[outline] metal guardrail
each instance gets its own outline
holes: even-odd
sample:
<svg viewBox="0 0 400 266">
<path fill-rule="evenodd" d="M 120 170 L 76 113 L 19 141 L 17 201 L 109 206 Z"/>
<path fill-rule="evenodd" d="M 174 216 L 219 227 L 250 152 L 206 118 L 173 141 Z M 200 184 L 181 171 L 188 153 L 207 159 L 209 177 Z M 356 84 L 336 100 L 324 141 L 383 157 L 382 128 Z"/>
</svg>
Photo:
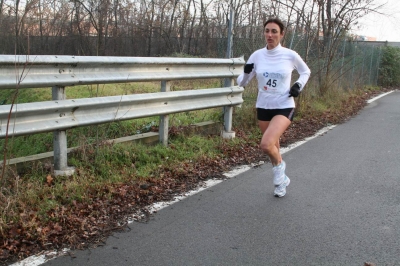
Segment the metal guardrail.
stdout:
<svg viewBox="0 0 400 266">
<path fill-rule="evenodd" d="M 239 105 L 243 102 L 242 96 L 243 88 L 239 87 L 228 87 L 224 88 L 207 89 L 188 91 L 177 91 L 104 97 L 81 99 L 76 99 L 20 104 L 14 106 L 9 124 L 8 134 L 15 136 L 27 135 L 58 130 L 65 130 L 77 127 L 152 116 L 157 116 L 189 111 L 219 107 Z M 4 138 L 6 134 L 7 121 L 10 110 L 10 106 L 3 106 L 0 106 L 0 138 Z"/>
<path fill-rule="evenodd" d="M 0 55 L 0 89 L 15 88 L 17 83 L 19 88 L 29 88 L 59 86 L 69 86 L 89 84 L 123 83 L 130 82 L 173 80 L 195 79 L 202 78 L 230 78 L 235 77 L 241 74 L 244 62 L 243 58 L 222 59 L 206 58 L 181 58 L 127 57 L 101 57 L 79 56 L 36 56 L 32 55 L 28 56 Z"/>
<path fill-rule="evenodd" d="M 243 58 L 222 59 L 208 58 L 151 58 L 129 57 L 51 56 L 28 56 L 0 55 L 0 89 L 52 87 L 53 101 L 18 104 L 11 109 L 11 105 L 0 105 L 0 138 L 54 131 L 54 163 L 55 175 L 72 174 L 74 170 L 67 166 L 67 151 L 66 130 L 74 127 L 98 124 L 130 119 L 160 115 L 159 140 L 167 146 L 168 138 L 168 115 L 173 113 L 219 107 L 223 107 L 224 117 L 224 129 L 222 136 L 228 138 L 234 137 L 232 130 L 232 122 L 233 106 L 238 106 L 243 102 L 242 95 L 243 88 L 234 86 L 234 79 L 242 72 L 242 68 L 245 62 Z M 138 82 L 144 81 L 161 81 L 161 92 L 153 93 L 67 100 L 65 94 L 65 87 L 84 84 L 96 84 Z M 224 88 L 217 88 L 197 90 L 170 92 L 170 80 L 201 79 L 207 78 L 225 78 Z"/>
</svg>

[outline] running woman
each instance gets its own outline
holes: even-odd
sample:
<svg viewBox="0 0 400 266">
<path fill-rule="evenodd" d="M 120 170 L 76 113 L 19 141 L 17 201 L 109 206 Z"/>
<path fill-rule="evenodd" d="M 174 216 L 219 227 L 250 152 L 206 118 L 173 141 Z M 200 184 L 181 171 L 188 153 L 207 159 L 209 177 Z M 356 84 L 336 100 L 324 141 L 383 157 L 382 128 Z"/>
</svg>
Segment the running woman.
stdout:
<svg viewBox="0 0 400 266">
<path fill-rule="evenodd" d="M 258 124 L 263 135 L 261 140 L 260 147 L 269 157 L 273 167 L 273 183 L 275 187 L 274 194 L 277 198 L 285 196 L 287 187 L 290 183 L 289 177 L 285 174 L 286 164 L 282 159 L 280 152 L 280 146 L 279 139 L 292 122 L 295 108 L 295 104 L 294 97 L 298 97 L 308 80 L 311 72 L 309 68 L 299 55 L 295 51 L 282 47 L 280 42 L 284 35 L 284 25 L 280 19 L 276 18 L 271 18 L 264 23 L 264 34 L 266 42 L 266 47 L 255 51 L 249 58 L 244 68 L 244 72 L 237 79 L 239 86 L 246 86 L 255 75 L 258 82 L 258 95 L 256 104 Z M 294 68 L 299 74 L 299 78 L 291 87 L 291 75 Z"/>
</svg>

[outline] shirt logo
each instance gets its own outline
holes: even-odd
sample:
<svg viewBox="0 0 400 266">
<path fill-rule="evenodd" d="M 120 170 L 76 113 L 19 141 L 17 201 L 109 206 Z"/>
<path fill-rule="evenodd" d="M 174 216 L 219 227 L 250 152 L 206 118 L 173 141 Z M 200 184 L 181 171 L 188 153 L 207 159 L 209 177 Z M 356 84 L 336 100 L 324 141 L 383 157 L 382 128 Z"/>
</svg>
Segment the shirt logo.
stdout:
<svg viewBox="0 0 400 266">
<path fill-rule="evenodd" d="M 267 72 L 265 72 L 264 71 L 263 76 L 267 78 L 269 75 L 269 73 Z"/>
</svg>

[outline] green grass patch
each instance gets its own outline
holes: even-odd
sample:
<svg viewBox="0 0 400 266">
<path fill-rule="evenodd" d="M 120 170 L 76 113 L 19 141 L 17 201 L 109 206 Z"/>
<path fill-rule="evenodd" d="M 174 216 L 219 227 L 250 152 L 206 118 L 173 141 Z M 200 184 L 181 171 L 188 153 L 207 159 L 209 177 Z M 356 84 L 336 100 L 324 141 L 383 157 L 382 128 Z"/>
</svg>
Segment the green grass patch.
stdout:
<svg viewBox="0 0 400 266">
<path fill-rule="evenodd" d="M 158 129 L 160 117 L 147 117 L 139 119 L 120 121 L 111 123 L 75 128 L 67 130 L 67 135 L 68 147 L 76 147 L 95 143 L 110 139 L 118 138 L 147 132 Z M 140 82 L 136 83 L 108 84 L 75 86 L 66 88 L 66 93 L 67 99 L 100 97 L 131 94 L 159 92 L 161 87 L 161 82 Z M 7 158 L 16 158 L 41 153 L 48 152 L 53 150 L 53 133 L 40 133 L 34 135 L 15 137 L 11 138 L 8 145 L 5 153 Z M 169 115 L 169 122 L 170 126 L 183 126 L 211 120 L 218 121 L 222 119 L 222 115 L 221 108 L 210 109 L 179 113 Z M 51 101 L 51 88 L 37 88 L 35 89 L 19 89 L 15 103 L 19 104 L 32 102 Z M 207 88 L 220 87 L 223 82 L 219 79 L 212 79 L 208 80 L 191 80 L 175 81 L 171 82 L 171 90 L 185 90 Z M 16 91 L 17 90 L 0 90 L 0 99 L 5 104 L 11 104 Z M 0 143 L 1 150 L 5 150 L 5 141 L 1 138 Z"/>
<path fill-rule="evenodd" d="M 134 83 L 104 84 L 84 85 L 80 85 L 68 87 L 65 90 L 67 99 L 90 98 L 134 94 L 161 92 L 161 82 L 136 82 Z M 16 99 L 16 103 L 26 103 L 33 102 L 52 101 L 52 92 L 51 88 L 31 88 L 29 89 L 25 88 L 23 89 L 18 89 L 18 94 Z M 221 79 L 202 79 L 198 80 L 187 80 L 171 81 L 171 91 L 198 89 L 207 88 L 217 88 L 222 86 L 223 82 Z M 17 91 L 16 89 L 4 89 L 0 91 L 0 105 L 11 104 L 13 98 Z"/>
</svg>

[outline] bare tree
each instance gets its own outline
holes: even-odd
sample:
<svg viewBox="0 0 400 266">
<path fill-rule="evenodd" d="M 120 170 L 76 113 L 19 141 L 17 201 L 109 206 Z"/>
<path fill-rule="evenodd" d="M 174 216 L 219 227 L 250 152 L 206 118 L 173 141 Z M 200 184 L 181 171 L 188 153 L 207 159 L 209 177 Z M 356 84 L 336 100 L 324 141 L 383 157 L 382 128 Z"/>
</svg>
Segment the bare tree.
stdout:
<svg viewBox="0 0 400 266">
<path fill-rule="evenodd" d="M 287 30 L 284 45 L 292 47 L 301 47 L 305 49 L 304 55 L 307 61 L 312 44 L 319 43 L 319 54 L 325 73 L 329 72 L 336 51 L 346 34 L 356 23 L 358 19 L 369 12 L 374 12 L 378 6 L 374 4 L 374 0 L 220 0 L 45 0 L 0 0 L 0 15 L 2 20 L 0 36 L 12 35 L 19 53 L 26 52 L 23 45 L 28 35 L 34 36 L 38 41 L 36 51 L 47 53 L 69 53 L 91 55 L 144 55 L 149 56 L 170 54 L 175 51 L 193 54 L 206 53 L 215 54 L 215 47 L 206 50 L 209 45 L 222 41 L 227 35 L 227 24 L 231 5 L 235 13 L 234 32 L 237 38 L 248 38 L 252 44 L 245 46 L 250 50 L 262 45 L 263 39 L 261 30 L 263 22 L 270 16 L 278 16 L 287 23 Z M 219 47 L 227 47 L 221 43 Z M 57 42 L 61 48 L 56 48 Z"/>
<path fill-rule="evenodd" d="M 71 0 L 78 3 L 86 12 L 88 16 L 92 26 L 95 30 L 97 34 L 97 40 L 96 55 L 105 55 L 105 33 L 107 25 L 107 20 L 109 9 L 110 4 L 110 0 L 101 0 L 97 1 L 91 0 L 86 1 L 78 0 Z"/>
<path fill-rule="evenodd" d="M 319 16 L 318 29 L 322 28 L 322 36 L 323 40 L 319 50 L 320 55 L 326 55 L 323 65 L 325 76 L 321 85 L 321 92 L 325 93 L 331 82 L 330 72 L 335 54 L 339 45 L 343 42 L 347 32 L 352 28 L 360 18 L 371 12 L 377 12 L 384 5 L 376 5 L 374 0 L 316 0 L 319 7 Z"/>
<path fill-rule="evenodd" d="M 1 18 L 3 14 L 4 0 L 0 0 L 0 18 Z"/>
</svg>

